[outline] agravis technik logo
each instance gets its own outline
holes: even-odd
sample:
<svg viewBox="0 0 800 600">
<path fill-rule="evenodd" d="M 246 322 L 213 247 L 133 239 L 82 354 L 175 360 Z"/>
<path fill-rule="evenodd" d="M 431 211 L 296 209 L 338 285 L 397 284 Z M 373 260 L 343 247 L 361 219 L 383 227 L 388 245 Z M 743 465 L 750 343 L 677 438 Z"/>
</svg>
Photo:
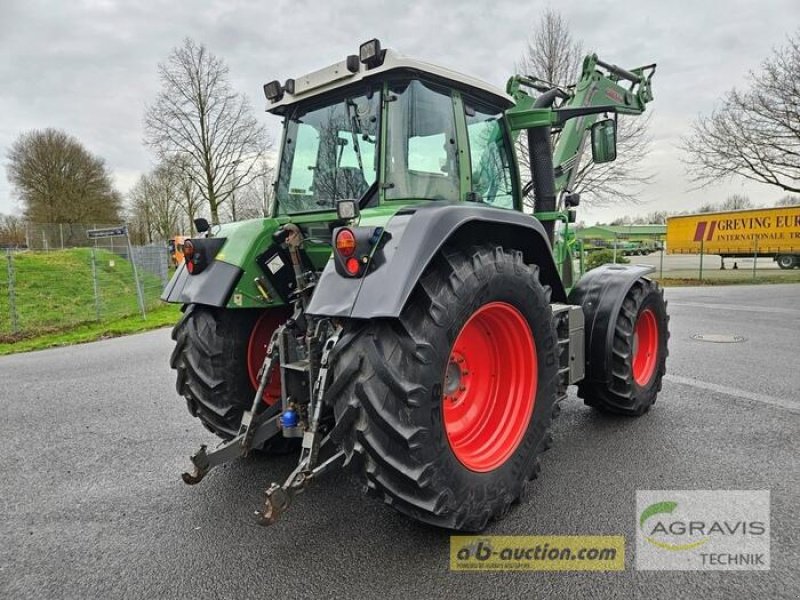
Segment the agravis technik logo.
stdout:
<svg viewBox="0 0 800 600">
<path fill-rule="evenodd" d="M 636 564 L 639 569 L 687 570 L 736 570 L 769 568 L 769 491 L 718 490 L 674 490 L 670 491 L 637 491 L 637 531 Z"/>
</svg>

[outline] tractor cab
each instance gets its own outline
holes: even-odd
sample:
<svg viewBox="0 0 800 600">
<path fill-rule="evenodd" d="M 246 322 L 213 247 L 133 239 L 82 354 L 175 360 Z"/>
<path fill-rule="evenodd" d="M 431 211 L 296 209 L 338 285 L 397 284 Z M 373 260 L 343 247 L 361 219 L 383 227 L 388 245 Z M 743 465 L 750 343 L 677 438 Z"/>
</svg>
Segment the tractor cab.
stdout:
<svg viewBox="0 0 800 600">
<path fill-rule="evenodd" d="M 487 84 L 437 66 L 404 57 L 373 40 L 362 46 L 359 55 L 281 85 L 277 80 L 264 86 L 269 112 L 284 116 L 284 131 L 276 190 L 275 215 L 290 215 L 334 210 L 338 200 L 357 199 L 361 208 L 422 201 L 472 201 L 506 209 L 519 208 L 518 176 L 511 139 L 503 120 L 504 111 L 514 105 L 511 97 Z"/>
</svg>

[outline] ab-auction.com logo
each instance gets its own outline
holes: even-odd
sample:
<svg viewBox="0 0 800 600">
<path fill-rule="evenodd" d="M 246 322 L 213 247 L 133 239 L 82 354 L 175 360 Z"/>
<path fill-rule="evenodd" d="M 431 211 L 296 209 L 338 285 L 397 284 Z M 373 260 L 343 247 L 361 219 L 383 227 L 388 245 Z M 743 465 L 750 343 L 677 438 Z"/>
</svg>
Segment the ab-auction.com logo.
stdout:
<svg viewBox="0 0 800 600">
<path fill-rule="evenodd" d="M 769 569 L 769 491 L 717 490 L 673 490 L 669 491 L 637 491 L 637 540 L 636 563 L 638 569 L 691 570 L 724 570 Z"/>
<path fill-rule="evenodd" d="M 512 571 L 616 571 L 624 569 L 625 540 L 622 535 L 600 536 L 458 536 L 450 537 L 450 570 Z"/>
</svg>

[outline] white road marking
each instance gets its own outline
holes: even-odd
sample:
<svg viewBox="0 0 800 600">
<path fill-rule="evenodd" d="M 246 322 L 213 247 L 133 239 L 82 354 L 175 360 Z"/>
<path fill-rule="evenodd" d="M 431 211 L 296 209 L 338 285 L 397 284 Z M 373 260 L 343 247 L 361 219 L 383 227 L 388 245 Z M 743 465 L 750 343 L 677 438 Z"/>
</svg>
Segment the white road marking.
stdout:
<svg viewBox="0 0 800 600">
<path fill-rule="evenodd" d="M 790 400 L 752 392 L 700 380 L 675 375 L 667 374 L 663 378 L 668 381 L 734 397 L 778 407 L 795 412 L 800 412 L 800 403 Z"/>
<path fill-rule="evenodd" d="M 800 309 L 794 309 L 777 307 L 757 306 L 730 304 L 692 302 L 673 301 L 668 299 L 669 301 L 668 307 L 679 306 L 701 308 L 706 308 L 714 310 L 731 310 L 749 312 L 764 313 L 783 314 L 796 315 L 800 316 Z"/>
</svg>

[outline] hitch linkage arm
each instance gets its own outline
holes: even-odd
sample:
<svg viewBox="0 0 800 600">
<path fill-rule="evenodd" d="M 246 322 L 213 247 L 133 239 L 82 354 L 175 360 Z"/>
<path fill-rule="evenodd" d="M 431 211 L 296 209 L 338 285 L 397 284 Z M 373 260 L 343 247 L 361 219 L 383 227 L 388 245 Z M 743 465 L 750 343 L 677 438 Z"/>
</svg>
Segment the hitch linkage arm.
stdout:
<svg viewBox="0 0 800 600">
<path fill-rule="evenodd" d="M 295 495 L 303 492 L 313 479 L 328 471 L 345 458 L 344 450 L 339 450 L 319 465 L 319 454 L 321 449 L 330 443 L 330 435 L 325 436 L 320 442 L 319 425 L 324 395 L 328 380 L 328 371 L 330 363 L 330 355 L 338 340 L 342 330 L 339 326 L 325 342 L 320 362 L 320 368 L 313 387 L 309 411 L 310 419 L 308 429 L 303 433 L 302 451 L 298 465 L 282 485 L 273 482 L 266 490 L 262 510 L 256 512 L 257 522 L 262 525 L 271 525 L 288 509 Z"/>
</svg>

